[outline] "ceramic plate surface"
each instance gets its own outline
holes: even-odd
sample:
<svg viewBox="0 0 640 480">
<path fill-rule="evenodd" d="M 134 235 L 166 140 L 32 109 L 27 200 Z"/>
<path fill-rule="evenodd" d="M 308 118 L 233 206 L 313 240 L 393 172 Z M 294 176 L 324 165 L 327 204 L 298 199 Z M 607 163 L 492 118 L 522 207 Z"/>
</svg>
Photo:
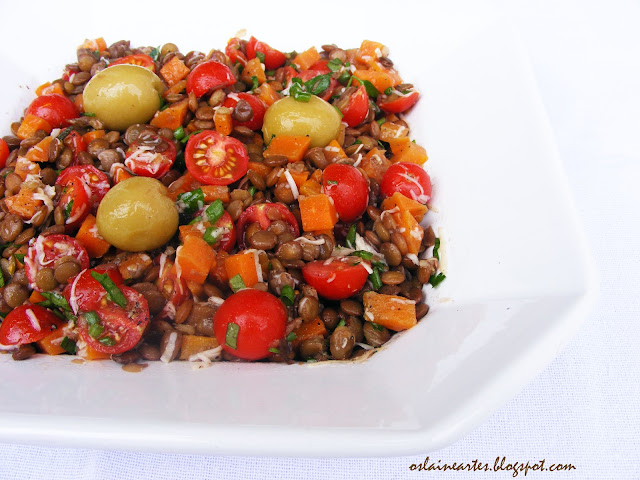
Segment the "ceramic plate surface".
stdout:
<svg viewBox="0 0 640 480">
<path fill-rule="evenodd" d="M 64 64 L 74 61 L 75 47 L 86 37 L 104 36 L 108 43 L 124 38 L 136 45 L 158 45 L 171 40 L 183 50 L 221 48 L 240 28 L 284 51 L 331 43 L 356 48 L 364 37 L 385 43 L 405 81 L 415 83 L 423 97 L 409 117 L 413 138 L 426 147 L 430 157 L 427 168 L 433 179 L 435 215 L 446 245 L 447 279 L 437 290 L 427 290 L 431 313 L 413 329 L 399 336 L 385 349 L 364 363 L 283 366 L 272 364 L 218 364 L 209 369 L 192 370 L 187 363 L 154 364 L 139 374 L 125 373 L 113 362 L 71 363 L 71 357 L 41 357 L 20 363 L 0 355 L 0 441 L 101 448 L 199 453 L 300 456 L 380 456 L 425 452 L 459 439 L 515 394 L 552 359 L 580 324 L 593 298 L 593 273 L 553 140 L 529 65 L 516 37 L 495 15 L 477 10 L 461 16 L 445 7 L 424 6 L 399 25 L 375 29 L 365 22 L 353 22 L 353 28 L 327 28 L 337 23 L 330 13 L 294 10 L 252 15 L 226 15 L 222 23 L 217 7 L 200 5 L 198 18 L 171 26 L 168 37 L 159 21 L 141 21 L 147 8 L 129 2 L 124 19 L 105 21 L 100 8 L 88 6 L 82 11 L 83 27 L 54 28 L 55 22 L 73 25 L 75 13 L 66 12 L 64 20 L 42 4 L 47 16 L 31 15 L 30 30 L 38 36 L 25 35 L 23 22 L 10 22 L 0 34 L 3 75 L 0 79 L 0 134 L 9 134 L 8 125 L 32 99 L 35 86 L 58 77 Z M 26 6 L 2 6 L 7 19 L 27 15 Z M 43 38 L 59 39 L 43 45 Z"/>
</svg>

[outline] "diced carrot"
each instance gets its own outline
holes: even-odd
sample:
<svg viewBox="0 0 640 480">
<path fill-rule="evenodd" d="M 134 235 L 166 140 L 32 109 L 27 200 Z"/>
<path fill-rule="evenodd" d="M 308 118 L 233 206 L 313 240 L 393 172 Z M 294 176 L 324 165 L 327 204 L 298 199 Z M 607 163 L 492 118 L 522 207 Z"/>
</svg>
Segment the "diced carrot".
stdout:
<svg viewBox="0 0 640 480">
<path fill-rule="evenodd" d="M 406 210 L 393 214 L 395 222 L 401 227 L 401 233 L 407 245 L 408 253 L 414 254 L 418 254 L 424 234 L 424 230 L 420 226 L 418 222 L 412 214 L 412 213 Z"/>
<path fill-rule="evenodd" d="M 214 249 L 215 258 L 214 263 L 211 268 L 209 272 L 209 279 L 220 288 L 228 288 L 228 278 L 225 265 L 226 261 L 229 256 L 227 252 L 222 250 L 216 251 Z"/>
<path fill-rule="evenodd" d="M 36 95 L 38 96 L 50 94 L 55 94 L 66 95 L 60 83 L 58 82 L 51 83 L 47 82 L 38 87 L 36 90 Z"/>
<path fill-rule="evenodd" d="M 386 142 L 392 142 L 397 139 L 407 137 L 409 130 L 407 127 L 393 123 L 389 121 L 385 121 L 380 127 L 380 140 Z"/>
<path fill-rule="evenodd" d="M 338 216 L 335 207 L 328 196 L 323 194 L 304 197 L 299 197 L 299 204 L 303 230 L 309 232 L 313 231 L 333 229 L 338 220 Z"/>
<path fill-rule="evenodd" d="M 118 265 L 118 269 L 120 273 L 125 281 L 134 278 L 139 272 L 144 271 L 152 264 L 151 258 L 145 253 L 139 253 L 129 253 Z"/>
<path fill-rule="evenodd" d="M 219 107 L 214 114 L 214 120 L 215 130 L 219 133 L 223 135 L 229 135 L 233 129 L 232 114 L 232 109 L 227 107 Z"/>
<path fill-rule="evenodd" d="M 300 195 L 307 196 L 317 195 L 321 193 L 321 184 L 315 180 L 309 179 L 302 184 L 299 188 Z"/>
<path fill-rule="evenodd" d="M 201 238 L 192 235 L 185 238 L 183 244 L 176 250 L 176 266 L 181 272 L 180 277 L 187 281 L 192 281 L 198 283 L 204 283 L 211 268 L 212 263 L 215 261 L 215 255 L 211 246 Z"/>
<path fill-rule="evenodd" d="M 310 178 L 310 179 L 320 183 L 322 182 L 322 169 L 316 169 L 312 174 Z"/>
<path fill-rule="evenodd" d="M 174 56 L 167 62 L 166 62 L 160 70 L 160 73 L 169 86 L 173 86 L 185 78 L 190 73 L 190 69 L 186 66 L 182 60 L 176 56 Z"/>
<path fill-rule="evenodd" d="M 264 69 L 261 63 L 259 58 L 250 59 L 245 66 L 241 74 L 241 80 L 249 85 L 253 82 L 252 77 L 256 77 L 260 85 L 266 82 L 266 74 Z"/>
<path fill-rule="evenodd" d="M 358 79 L 369 81 L 381 93 L 385 91 L 386 89 L 394 86 L 394 80 L 392 76 L 386 72 L 371 70 L 358 69 L 352 74 L 355 77 L 354 84 L 359 85 Z"/>
<path fill-rule="evenodd" d="M 98 360 L 110 359 L 111 355 L 107 353 L 99 352 L 94 349 L 88 344 L 87 343 L 84 353 L 84 358 L 91 361 Z"/>
<path fill-rule="evenodd" d="M 194 190 L 202 184 L 196 180 L 191 174 L 188 170 L 184 175 L 180 177 L 169 185 L 168 190 L 168 197 L 175 201 L 180 194 Z"/>
<path fill-rule="evenodd" d="M 275 88 L 268 83 L 263 83 L 255 92 L 260 99 L 268 106 L 270 106 L 278 100 L 283 97 Z"/>
<path fill-rule="evenodd" d="M 96 139 L 101 138 L 105 136 L 105 131 L 103 130 L 94 130 L 89 132 L 88 132 L 82 136 L 83 139 L 87 145 L 92 141 Z"/>
<path fill-rule="evenodd" d="M 10 213 L 20 216 L 23 220 L 27 220 L 31 219 L 41 205 L 43 205 L 43 201 L 33 198 L 34 191 L 23 187 L 16 195 L 10 196 L 5 198 L 5 204 Z"/>
<path fill-rule="evenodd" d="M 384 45 L 378 42 L 367 40 L 363 40 L 360 47 L 357 52 L 355 58 L 359 62 L 368 65 L 373 63 L 382 55 L 382 51 L 386 48 Z"/>
<path fill-rule="evenodd" d="M 110 172 L 112 175 L 112 181 L 114 185 L 115 185 L 126 179 L 133 177 L 133 176 L 126 168 L 124 164 L 120 163 L 114 163 L 111 168 Z"/>
<path fill-rule="evenodd" d="M 387 68 L 382 65 L 377 59 L 368 65 L 369 70 L 379 72 L 383 72 L 391 77 L 394 86 L 401 84 L 403 81 L 401 77 L 395 69 L 391 68 Z"/>
<path fill-rule="evenodd" d="M 32 162 L 49 162 L 49 149 L 50 145 L 53 140 L 53 137 L 47 136 L 37 144 L 28 150 L 25 156 L 26 159 Z"/>
<path fill-rule="evenodd" d="M 335 162 L 340 159 L 348 157 L 344 151 L 341 147 L 339 143 L 334 139 L 328 145 L 324 147 L 324 154 L 326 159 L 331 163 Z"/>
<path fill-rule="evenodd" d="M 250 287 L 254 285 L 258 282 L 258 276 L 256 268 L 255 256 L 255 252 L 245 252 L 228 256 L 224 263 L 228 279 L 231 279 L 239 274 L 241 277 L 246 287 Z"/>
<path fill-rule="evenodd" d="M 277 155 L 281 155 L 287 157 L 290 163 L 291 162 L 301 161 L 304 155 L 307 151 L 311 142 L 311 137 L 307 136 L 278 135 L 272 138 L 268 146 L 265 150 L 263 155 L 266 157 Z"/>
<path fill-rule="evenodd" d="M 312 337 L 319 336 L 325 337 L 328 333 L 328 332 L 324 324 L 320 318 L 316 318 L 315 320 L 309 321 L 303 323 L 296 329 L 293 332 L 296 336 L 292 342 L 292 346 L 295 350 L 301 342 L 311 339 Z"/>
<path fill-rule="evenodd" d="M 380 183 L 386 171 L 393 163 L 385 157 L 385 151 L 377 148 L 374 148 L 368 152 L 362 160 L 360 166 L 367 174 L 369 178 L 373 178 L 379 183 Z"/>
<path fill-rule="evenodd" d="M 364 319 L 385 327 L 391 330 L 398 331 L 409 329 L 417 324 L 415 302 L 406 298 L 394 295 L 381 294 L 371 291 L 364 293 L 363 300 L 365 310 Z"/>
<path fill-rule="evenodd" d="M 98 258 L 103 256 L 109 249 L 111 245 L 99 234 L 96 224 L 96 218 L 90 213 L 84 220 L 77 233 L 75 238 L 87 251 L 90 258 Z"/>
<path fill-rule="evenodd" d="M 179 360 L 188 360 L 191 356 L 201 352 L 215 348 L 219 345 L 216 338 L 212 337 L 196 335 L 183 335 L 182 340 Z"/>
<path fill-rule="evenodd" d="M 200 188 L 202 189 L 204 196 L 204 201 L 208 203 L 215 201 L 217 199 L 221 200 L 224 203 L 228 203 L 230 200 L 229 194 L 229 190 L 228 186 L 224 185 L 202 185 Z"/>
<path fill-rule="evenodd" d="M 298 188 L 299 189 L 306 181 L 310 172 L 306 171 L 299 172 L 293 171 L 289 171 L 289 172 L 295 183 Z M 286 177 L 283 172 L 278 179 L 278 183 L 283 183 L 288 182 Z"/>
<path fill-rule="evenodd" d="M 29 298 L 29 302 L 33 304 L 34 304 L 45 301 L 46 299 L 45 297 L 40 294 L 41 293 L 34 289 Z"/>
<path fill-rule="evenodd" d="M 32 114 L 27 114 L 24 118 L 17 132 L 17 136 L 22 140 L 29 138 L 35 134 L 39 130 L 44 130 L 47 134 L 51 132 L 52 128 L 50 124 L 45 120 Z"/>
<path fill-rule="evenodd" d="M 62 327 L 53 331 L 48 335 L 42 339 L 36 342 L 37 346 L 45 353 L 49 355 L 58 355 L 66 352 L 60 345 L 60 338 L 65 336 L 63 328 Z"/>
<path fill-rule="evenodd" d="M 159 128 L 168 128 L 172 130 L 175 130 L 183 125 L 188 109 L 188 99 L 184 99 L 171 105 L 165 109 L 157 112 L 156 113 L 150 123 L 152 125 Z"/>
<path fill-rule="evenodd" d="M 392 196 L 385 199 L 382 203 L 382 210 L 391 210 L 397 207 L 400 212 L 409 211 L 419 223 L 427 212 L 427 207 L 421 203 L 409 198 L 398 192 L 394 192 Z"/>
<path fill-rule="evenodd" d="M 186 79 L 185 79 L 176 83 L 167 89 L 163 94 L 165 98 L 169 95 L 174 94 L 179 94 L 186 90 L 186 86 L 187 82 Z"/>
<path fill-rule="evenodd" d="M 26 157 L 18 157 L 14 169 L 14 173 L 18 174 L 24 181 L 28 175 L 38 175 L 41 169 L 38 163 L 31 161 Z"/>
<path fill-rule="evenodd" d="M 82 45 L 78 48 L 86 48 L 90 50 L 95 51 L 101 52 L 107 50 L 107 46 L 105 40 L 101 37 L 95 39 L 86 39 Z"/>
<path fill-rule="evenodd" d="M 425 163 L 428 159 L 426 151 L 423 147 L 409 140 L 409 137 L 403 137 L 389 142 L 393 155 L 392 159 L 394 163 L 401 162 L 409 162 L 421 165 Z"/>
<path fill-rule="evenodd" d="M 320 55 L 315 47 L 312 47 L 307 50 L 299 54 L 293 59 L 292 63 L 296 65 L 300 70 L 305 71 L 309 69 L 310 67 L 321 59 Z"/>
<path fill-rule="evenodd" d="M 248 166 L 248 170 L 253 170 L 257 173 L 258 173 L 264 177 L 265 177 L 271 172 L 272 168 L 263 163 L 259 162 L 255 162 L 249 161 Z"/>
</svg>

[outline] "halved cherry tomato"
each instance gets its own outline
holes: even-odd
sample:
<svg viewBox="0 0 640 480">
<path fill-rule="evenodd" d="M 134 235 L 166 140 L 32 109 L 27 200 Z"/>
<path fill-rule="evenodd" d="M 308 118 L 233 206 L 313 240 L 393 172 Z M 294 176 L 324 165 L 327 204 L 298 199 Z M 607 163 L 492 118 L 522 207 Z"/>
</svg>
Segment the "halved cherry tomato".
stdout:
<svg viewBox="0 0 640 480">
<path fill-rule="evenodd" d="M 242 42 L 239 38 L 235 37 L 229 40 L 227 45 L 225 49 L 225 52 L 232 64 L 239 63 L 242 65 L 246 65 L 247 61 L 246 55 L 242 50 Z"/>
<path fill-rule="evenodd" d="M 70 182 L 73 177 L 79 177 L 90 190 L 90 199 L 94 210 L 97 209 L 98 204 L 110 189 L 110 184 L 107 175 L 92 165 L 79 165 L 69 167 L 63 170 L 56 180 L 56 184 L 64 187 Z"/>
<path fill-rule="evenodd" d="M 389 101 L 381 101 L 378 105 L 384 112 L 389 113 L 400 113 L 406 111 L 416 103 L 420 95 L 418 91 L 414 91 L 406 95 L 398 97 Z"/>
<path fill-rule="evenodd" d="M 242 212 L 237 222 L 237 227 L 238 245 L 241 250 L 246 248 L 245 239 L 245 232 L 250 223 L 258 223 L 262 230 L 267 230 L 273 221 L 272 218 L 279 218 L 287 224 L 289 231 L 297 237 L 300 233 L 298 224 L 296 219 L 287 207 L 278 203 L 264 203 L 251 206 Z"/>
<path fill-rule="evenodd" d="M 197 97 L 201 97 L 214 89 L 223 88 L 234 85 L 237 82 L 230 68 L 224 64 L 214 61 L 209 61 L 198 64 L 188 75 L 186 87 L 187 93 L 193 92 Z"/>
<path fill-rule="evenodd" d="M 150 135 L 142 141 L 137 141 L 131 144 L 127 150 L 124 163 L 135 175 L 150 177 L 158 179 L 165 175 L 171 168 L 175 161 L 177 153 L 174 143 L 166 140 L 157 135 Z"/>
<path fill-rule="evenodd" d="M 416 164 L 408 162 L 399 162 L 390 166 L 381 181 L 380 186 L 380 190 L 383 195 L 390 198 L 394 192 L 399 192 L 405 196 L 421 203 L 426 204 L 431 197 L 432 185 L 429 176 L 423 168 Z"/>
<path fill-rule="evenodd" d="M 81 311 L 84 312 L 98 309 L 102 305 L 102 300 L 106 295 L 106 291 L 102 286 L 90 273 L 95 272 L 102 274 L 106 273 L 116 285 L 122 285 L 124 282 L 123 278 L 117 267 L 98 266 L 92 269 L 87 269 L 83 270 L 77 275 L 69 280 L 63 291 L 64 296 L 75 314 Z"/>
<path fill-rule="evenodd" d="M 19 345 L 31 343 L 38 341 L 44 338 L 52 332 L 62 327 L 65 323 L 48 309 L 38 305 L 21 305 L 10 312 L 5 318 L 0 326 L 0 344 L 5 345 Z"/>
<path fill-rule="evenodd" d="M 234 247 L 236 239 L 236 231 L 234 223 L 229 214 L 225 211 L 222 216 L 218 219 L 214 225 L 207 221 L 204 213 L 205 207 L 195 214 L 205 220 L 190 225 L 188 230 L 190 235 L 193 234 L 202 238 L 207 228 L 213 227 L 216 229 L 221 229 L 222 233 L 218 235 L 215 243 L 211 244 L 212 248 L 219 249 L 229 252 Z M 181 226 L 180 231 L 182 232 L 186 226 Z"/>
<path fill-rule="evenodd" d="M 69 126 L 69 120 L 73 119 L 78 117 L 79 113 L 76 107 L 72 101 L 64 95 L 56 94 L 48 94 L 35 98 L 24 113 L 26 114 L 32 114 L 47 121 L 52 128 L 57 128 Z"/>
<path fill-rule="evenodd" d="M 253 37 L 251 37 L 246 46 L 246 51 L 247 59 L 251 60 L 257 56 L 257 52 L 264 55 L 264 64 L 267 70 L 273 70 L 283 65 L 286 60 L 286 56 L 281 52 L 271 47 L 267 44 L 259 41 Z"/>
<path fill-rule="evenodd" d="M 174 262 L 166 260 L 166 256 L 161 255 L 153 262 L 157 261 L 160 267 L 159 278 L 156 282 L 158 288 L 167 301 L 161 312 L 157 317 L 161 319 L 175 319 L 176 309 L 188 296 L 189 291 L 186 283 L 182 278 L 178 276 Z"/>
<path fill-rule="evenodd" d="M 38 291 L 43 291 L 37 285 L 35 281 L 36 275 L 40 269 L 47 267 L 53 268 L 55 261 L 63 257 L 69 256 L 75 258 L 80 265 L 81 269 L 85 269 L 89 267 L 89 257 L 84 247 L 75 239 L 63 234 L 53 234 L 45 236 L 39 236 L 34 240 L 31 241 L 30 246 L 24 259 L 24 267 L 26 275 L 31 287 Z"/>
<path fill-rule="evenodd" d="M 110 63 L 109 66 L 125 64 L 128 64 L 140 66 L 146 68 L 155 73 L 155 64 L 153 60 L 149 55 L 141 54 L 133 54 L 116 60 Z"/>
<path fill-rule="evenodd" d="M 304 278 L 307 283 L 316 289 L 317 293 L 323 297 L 332 300 L 338 300 L 345 299 L 355 294 L 361 290 L 368 278 L 368 272 L 362 264 L 363 260 L 358 257 L 331 257 L 334 259 L 329 263 L 321 260 L 308 263 L 303 267 L 302 272 Z"/>
<path fill-rule="evenodd" d="M 232 94 L 228 95 L 223 103 L 223 106 L 233 109 L 235 107 L 239 100 L 245 100 L 250 106 L 253 112 L 253 116 L 247 121 L 243 122 L 239 122 L 234 119 L 232 124 L 239 126 L 244 126 L 252 130 L 257 130 L 262 128 L 264 116 L 266 112 L 266 106 L 263 101 L 256 96 L 248 93 L 241 92 L 241 93 Z"/>
<path fill-rule="evenodd" d="M 127 301 L 125 309 L 121 307 L 110 301 L 105 305 L 95 310 L 100 320 L 99 324 L 104 330 L 98 334 L 91 335 L 88 322 L 84 315 L 79 315 L 77 324 L 79 333 L 82 339 L 96 351 L 109 354 L 118 354 L 130 350 L 138 343 L 149 321 L 149 311 L 147 302 L 143 295 L 132 288 L 124 286 L 118 286 Z"/>
<path fill-rule="evenodd" d="M 4 168 L 6 164 L 6 161 L 10 153 L 9 150 L 8 146 L 4 140 L 0 138 L 0 168 Z"/>
<path fill-rule="evenodd" d="M 65 218 L 65 228 L 68 230 L 73 230 L 79 227 L 84 219 L 89 214 L 91 209 L 90 192 L 80 177 L 72 177 L 64 188 L 63 193 L 58 204 L 59 207 L 63 210 Z"/>
<path fill-rule="evenodd" d="M 337 212 L 341 220 L 346 223 L 351 223 L 363 214 L 367 207 L 369 198 L 369 187 L 367 181 L 359 170 L 352 166 L 344 164 L 329 164 L 323 172 L 323 184 L 324 192 L 332 199 Z"/>
<path fill-rule="evenodd" d="M 352 94 L 346 106 L 342 109 L 343 119 L 350 127 L 354 127 L 363 122 L 367 115 L 369 108 L 369 101 L 365 86 L 364 85 L 360 85 L 355 93 Z"/>
<path fill-rule="evenodd" d="M 234 182 L 246 174 L 248 166 L 248 153 L 243 143 L 234 138 L 226 136 L 212 130 L 207 130 L 192 136 L 188 140 L 185 152 L 185 161 L 188 171 L 198 180 L 204 184 L 213 185 L 227 185 Z"/>
<path fill-rule="evenodd" d="M 244 289 L 228 297 L 218 309 L 214 315 L 214 333 L 220 345 L 233 356 L 247 360 L 260 360 L 271 355 L 269 348 L 274 347 L 285 334 L 287 318 L 287 311 L 282 301 L 272 294 L 254 289 Z"/>
<path fill-rule="evenodd" d="M 78 165 L 78 157 L 80 153 L 86 151 L 87 147 L 86 143 L 80 134 L 76 131 L 72 130 L 63 141 L 65 145 L 73 149 L 73 165 Z"/>
</svg>

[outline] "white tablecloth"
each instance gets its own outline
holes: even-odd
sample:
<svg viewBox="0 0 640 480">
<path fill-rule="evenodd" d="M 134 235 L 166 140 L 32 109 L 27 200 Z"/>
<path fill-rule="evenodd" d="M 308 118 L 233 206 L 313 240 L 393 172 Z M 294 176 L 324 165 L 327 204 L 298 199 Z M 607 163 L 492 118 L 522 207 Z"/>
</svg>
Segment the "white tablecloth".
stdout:
<svg viewBox="0 0 640 480">
<path fill-rule="evenodd" d="M 445 478 L 512 478 L 512 472 L 487 473 L 410 471 L 410 466 L 428 460 L 430 464 L 482 462 L 493 465 L 496 457 L 506 457 L 505 464 L 516 462 L 572 464 L 577 469 L 558 473 L 529 471 L 530 478 L 640 479 L 640 172 L 640 4 L 631 0 L 614 2 L 528 2 L 503 6 L 522 35 L 556 136 L 567 175 L 594 256 L 600 283 L 600 298 L 578 334 L 569 343 L 561 354 L 526 388 L 471 434 L 445 449 L 416 456 L 373 459 L 315 459 L 211 457 L 44 448 L 0 443 L 0 479 L 122 479 L 126 478 L 193 479 L 216 478 L 347 479 L 366 478 L 385 479 L 426 477 Z"/>
</svg>

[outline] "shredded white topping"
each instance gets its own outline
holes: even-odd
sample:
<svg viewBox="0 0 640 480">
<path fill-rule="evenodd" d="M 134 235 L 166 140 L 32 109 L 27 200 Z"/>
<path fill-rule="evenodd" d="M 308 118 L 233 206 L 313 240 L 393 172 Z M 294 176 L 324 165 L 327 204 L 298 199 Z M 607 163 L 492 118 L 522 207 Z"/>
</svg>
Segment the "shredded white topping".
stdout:
<svg viewBox="0 0 640 480">
<path fill-rule="evenodd" d="M 420 227 L 414 227 L 409 232 L 411 236 L 412 237 L 417 240 L 421 240 L 423 235 L 421 230 Z"/>
<path fill-rule="evenodd" d="M 375 348 L 372 346 L 364 343 L 356 342 L 355 345 L 359 346 L 364 349 L 367 350 L 372 350 Z"/>
<path fill-rule="evenodd" d="M 81 218 L 87 208 L 87 205 L 83 203 L 80 208 L 78 212 L 77 212 L 72 216 L 71 216 L 66 220 L 65 224 L 71 224 L 75 222 Z"/>
<path fill-rule="evenodd" d="M 178 261 L 177 261 L 183 246 L 181 244 L 176 250 L 176 260 L 175 264 L 176 272 L 176 276 L 179 280 L 181 278 L 182 270 L 181 272 L 181 267 Z"/>
<path fill-rule="evenodd" d="M 406 257 L 410 260 L 416 265 L 419 265 L 420 263 L 418 256 L 415 254 L 407 254 Z"/>
<path fill-rule="evenodd" d="M 171 332 L 168 339 L 166 347 L 160 358 L 163 363 L 169 363 L 174 353 L 176 347 L 177 337 L 177 332 Z"/>
<path fill-rule="evenodd" d="M 363 250 L 371 253 L 377 255 L 378 251 L 365 239 L 363 237 L 356 233 L 356 239 L 355 244 L 356 250 Z"/>
<path fill-rule="evenodd" d="M 0 344 L 0 351 L 13 351 L 18 349 L 20 347 L 17 345 L 8 345 Z"/>
<path fill-rule="evenodd" d="M 355 167 L 357 168 L 360 164 L 362 160 L 363 157 L 362 154 L 358 153 L 358 159 L 354 162 L 353 167 Z"/>
<path fill-rule="evenodd" d="M 284 173 L 286 179 L 290 187 L 294 197 L 294 199 L 298 199 L 299 195 L 299 192 L 294 180 L 291 174 L 288 170 L 285 170 Z"/>
<path fill-rule="evenodd" d="M 224 299 L 220 297 L 214 296 L 212 296 L 207 299 L 208 303 L 213 305 L 215 306 L 219 306 L 223 304 L 224 303 Z"/>
<path fill-rule="evenodd" d="M 373 269 L 371 267 L 368 263 L 369 262 L 361 262 L 361 264 L 369 274 L 371 274 L 373 273 Z"/>
<path fill-rule="evenodd" d="M 79 308 L 77 302 L 77 297 L 75 292 L 77 284 L 82 274 L 86 269 L 85 269 L 77 275 L 76 276 L 72 284 L 70 292 L 69 304 L 72 309 L 74 314 L 77 315 L 79 310 Z"/>
<path fill-rule="evenodd" d="M 412 300 L 409 299 L 395 298 L 396 297 L 389 299 L 390 301 L 402 304 L 411 304 L 415 305 L 416 302 Z"/>
<path fill-rule="evenodd" d="M 367 319 L 373 322 L 374 320 L 374 316 L 372 312 L 368 311 L 366 311 L 364 315 Z"/>
<path fill-rule="evenodd" d="M 384 215 L 389 214 L 389 215 L 395 213 L 399 212 L 400 210 L 398 206 L 397 206 L 392 209 L 388 210 L 384 210 L 381 214 L 380 218 L 383 219 Z"/>
<path fill-rule="evenodd" d="M 340 152 L 340 148 L 333 146 L 329 146 L 329 145 L 323 148 L 328 152 L 332 152 L 336 153 Z"/>
<path fill-rule="evenodd" d="M 41 326 L 34 312 L 30 309 L 26 309 L 25 313 L 34 329 L 39 332 L 41 331 Z"/>
<path fill-rule="evenodd" d="M 218 346 L 218 347 L 200 352 L 192 355 L 188 359 L 188 361 L 191 362 L 201 361 L 207 364 L 213 361 L 217 361 L 221 359 L 222 351 L 222 345 Z"/>
<path fill-rule="evenodd" d="M 304 243 L 314 245 L 321 245 L 325 243 L 325 239 L 324 238 L 313 240 L 309 239 L 305 237 L 301 236 L 293 240 L 295 241 L 299 241 L 300 243 Z"/>
<path fill-rule="evenodd" d="M 336 274 L 334 273 L 327 279 L 327 283 L 330 283 L 334 281 L 336 277 Z"/>
</svg>

